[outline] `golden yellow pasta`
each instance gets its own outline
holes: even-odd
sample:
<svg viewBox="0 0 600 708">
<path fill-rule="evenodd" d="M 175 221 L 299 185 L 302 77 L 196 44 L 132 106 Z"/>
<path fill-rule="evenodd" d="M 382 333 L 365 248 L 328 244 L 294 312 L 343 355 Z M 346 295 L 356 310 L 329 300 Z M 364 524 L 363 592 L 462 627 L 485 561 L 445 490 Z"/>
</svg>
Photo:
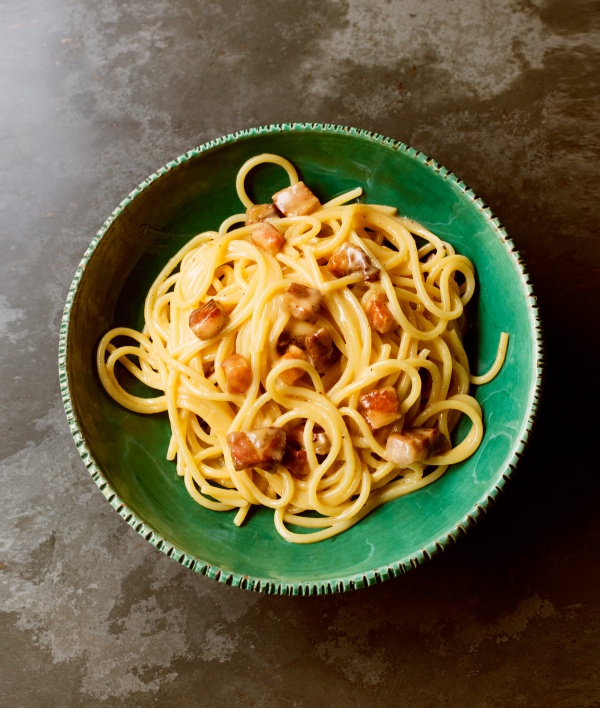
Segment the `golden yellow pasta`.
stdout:
<svg viewBox="0 0 600 708">
<path fill-rule="evenodd" d="M 290 542 L 309 543 L 335 535 L 352 526 L 375 507 L 436 481 L 450 465 L 473 455 L 483 436 L 481 408 L 469 392 L 470 383 L 487 383 L 502 367 L 509 335 L 502 335 L 496 361 L 488 374 L 472 377 L 461 337 L 465 307 L 474 293 L 475 279 L 471 262 L 417 222 L 397 215 L 395 208 L 355 202 L 362 194 L 361 187 L 323 204 L 299 178 L 292 164 L 280 156 L 264 154 L 251 159 L 241 167 L 235 186 L 246 212 L 230 216 L 218 230 L 198 234 L 167 263 L 146 295 L 143 332 L 120 327 L 107 332 L 98 347 L 97 366 L 104 389 L 121 405 L 138 413 L 168 412 L 172 433 L 168 454 L 194 500 L 212 511 L 236 511 L 233 522 L 240 526 L 253 504 L 272 508 L 277 531 Z M 276 194 L 271 204 L 253 205 L 244 188 L 248 171 L 266 161 L 285 169 L 291 184 Z M 125 391 L 116 377 L 117 364 L 163 395 L 143 399 Z M 463 413 L 472 421 L 470 431 L 460 443 L 452 447 L 451 432 Z"/>
</svg>

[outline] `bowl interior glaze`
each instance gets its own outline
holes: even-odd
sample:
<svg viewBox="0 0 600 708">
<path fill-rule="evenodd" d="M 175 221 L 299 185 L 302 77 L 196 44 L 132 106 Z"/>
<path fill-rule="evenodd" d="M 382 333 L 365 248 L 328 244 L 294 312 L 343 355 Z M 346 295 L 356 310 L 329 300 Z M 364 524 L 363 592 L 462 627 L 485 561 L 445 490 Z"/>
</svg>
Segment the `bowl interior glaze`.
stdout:
<svg viewBox="0 0 600 708">
<path fill-rule="evenodd" d="M 97 485 L 125 520 L 155 546 L 194 570 L 232 585 L 269 592 L 304 594 L 330 592 L 368 585 L 404 572 L 435 553 L 467 528 L 495 497 L 517 462 L 533 424 L 541 378 L 541 348 L 538 316 L 530 284 L 514 247 L 494 217 L 461 181 L 421 153 L 381 136 L 341 127 L 295 124 L 248 130 L 208 143 L 159 169 L 118 206 L 89 247 L 71 286 L 61 330 L 60 376 L 67 415 L 76 444 Z M 473 389 L 484 413 L 485 437 L 473 458 L 452 467 L 436 484 L 383 506 L 343 534 L 315 545 L 290 545 L 277 534 L 269 510 L 257 509 L 240 529 L 233 525 L 233 513 L 214 513 L 193 503 L 172 463 L 164 459 L 170 433 L 166 414 L 142 416 L 123 409 L 103 391 L 96 373 L 95 352 L 100 337 L 115 324 L 142 328 L 144 297 L 165 261 L 197 232 L 217 228 L 226 217 L 243 210 L 235 191 L 236 172 L 246 159 L 263 151 L 283 155 L 297 167 L 301 177 L 323 201 L 359 185 L 364 188 L 365 201 L 392 205 L 429 228 L 474 262 L 478 281 L 471 346 L 473 371 L 486 371 L 494 359 L 501 330 L 511 333 L 507 359 L 501 373 L 490 383 Z M 287 183 L 283 170 L 271 165 L 251 172 L 248 185 L 258 200 L 264 200 Z"/>
</svg>

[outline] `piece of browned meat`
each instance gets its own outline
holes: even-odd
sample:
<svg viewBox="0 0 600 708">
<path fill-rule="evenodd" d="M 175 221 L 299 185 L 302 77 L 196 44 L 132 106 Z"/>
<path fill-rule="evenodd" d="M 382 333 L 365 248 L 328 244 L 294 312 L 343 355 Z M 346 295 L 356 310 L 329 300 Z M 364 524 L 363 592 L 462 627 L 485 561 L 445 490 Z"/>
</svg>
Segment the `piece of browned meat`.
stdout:
<svg viewBox="0 0 600 708">
<path fill-rule="evenodd" d="M 277 348 L 280 354 L 286 351 L 290 344 L 294 344 L 304 350 L 306 346 L 306 337 L 310 334 L 315 333 L 318 329 L 315 324 L 304 321 L 299 321 L 292 318 L 278 339 Z"/>
<path fill-rule="evenodd" d="M 328 367 L 336 361 L 339 354 L 327 329 L 304 321 L 292 320 L 286 329 L 280 335 L 277 346 L 278 352 L 286 352 L 291 345 L 295 345 L 304 351 L 319 374 L 324 374 Z"/>
<path fill-rule="evenodd" d="M 310 473 L 310 467 L 308 461 L 306 450 L 304 448 L 300 448 L 287 444 L 285 450 L 284 455 L 281 463 L 289 470 L 293 477 L 300 479 L 306 479 Z"/>
<path fill-rule="evenodd" d="M 286 352 L 282 355 L 278 361 L 294 359 L 308 362 L 309 358 L 303 350 L 292 343 L 288 348 Z M 279 376 L 286 385 L 293 385 L 305 372 L 305 370 L 301 368 L 295 367 L 284 370 Z"/>
<path fill-rule="evenodd" d="M 267 471 L 274 469 L 282 460 L 286 444 L 286 435 L 283 429 L 275 427 L 259 428 L 249 432 L 232 432 L 227 435 L 227 440 L 231 453 L 235 469 L 240 470 L 252 467 L 259 467 Z"/>
<path fill-rule="evenodd" d="M 227 392 L 236 394 L 243 393 L 249 388 L 252 382 L 252 370 L 245 358 L 239 354 L 235 354 L 228 357 L 221 362 L 221 366 L 224 370 L 227 384 Z"/>
<path fill-rule="evenodd" d="M 302 216 L 314 212 L 321 206 L 319 200 L 311 190 L 301 181 L 293 185 L 274 194 L 272 198 L 275 205 L 280 212 L 286 216 Z"/>
<path fill-rule="evenodd" d="M 387 333 L 393 331 L 398 325 L 389 308 L 387 297 L 382 293 L 376 293 L 368 299 L 366 306 L 366 313 L 372 328 L 381 333 Z"/>
<path fill-rule="evenodd" d="M 330 443 L 324 430 L 319 425 L 314 425 L 312 433 L 312 441 L 315 447 L 315 453 L 318 455 L 325 455 L 329 453 L 330 449 Z M 298 448 L 304 448 L 304 440 L 303 436 L 306 423 L 301 423 L 288 430 L 287 435 L 287 443 Z"/>
<path fill-rule="evenodd" d="M 205 340 L 210 339 L 218 334 L 227 324 L 229 320 L 229 316 L 217 301 L 210 299 L 191 313 L 189 319 L 189 325 L 193 333 L 200 339 Z"/>
<path fill-rule="evenodd" d="M 358 410 L 365 419 L 372 430 L 378 429 L 396 420 L 400 417 L 399 402 L 396 390 L 391 385 L 362 395 L 359 399 L 359 406 Z"/>
<path fill-rule="evenodd" d="M 246 217 L 245 221 L 246 225 L 249 225 L 264 221 L 271 218 L 276 218 L 281 216 L 281 214 L 273 203 L 266 204 L 259 204 L 249 207 L 246 211 Z"/>
<path fill-rule="evenodd" d="M 326 328 L 322 327 L 307 335 L 305 339 L 305 350 L 312 364 L 320 375 L 324 374 L 334 358 L 334 346 L 331 336 Z"/>
<path fill-rule="evenodd" d="M 339 278 L 357 273 L 362 273 L 364 281 L 370 282 L 378 280 L 380 276 L 380 270 L 372 261 L 367 253 L 360 247 L 347 242 L 338 247 L 332 254 L 326 267 L 334 276 Z"/>
<path fill-rule="evenodd" d="M 318 317 L 321 303 L 324 297 L 323 293 L 316 289 L 297 283 L 291 283 L 282 296 L 282 302 L 286 310 L 289 314 L 297 319 L 315 323 Z"/>
<path fill-rule="evenodd" d="M 430 458 L 448 451 L 450 449 L 450 445 L 444 435 L 437 428 L 408 428 L 399 433 L 393 433 L 388 438 L 386 446 L 386 459 L 401 466 L 406 466 L 413 463 L 426 461 Z"/>
<path fill-rule="evenodd" d="M 259 222 L 252 226 L 250 232 L 250 240 L 258 247 L 262 249 L 271 255 L 274 256 L 282 250 L 286 242 L 285 238 L 273 225 L 268 222 Z"/>
<path fill-rule="evenodd" d="M 305 422 L 296 425 L 288 430 L 286 436 L 286 447 L 282 463 L 285 465 L 293 476 L 300 479 L 305 479 L 310 473 L 310 468 L 307 453 L 304 444 L 304 436 Z M 312 432 L 312 440 L 314 445 L 316 455 L 326 455 L 330 449 L 330 444 L 324 430 L 320 426 L 314 425 Z"/>
</svg>

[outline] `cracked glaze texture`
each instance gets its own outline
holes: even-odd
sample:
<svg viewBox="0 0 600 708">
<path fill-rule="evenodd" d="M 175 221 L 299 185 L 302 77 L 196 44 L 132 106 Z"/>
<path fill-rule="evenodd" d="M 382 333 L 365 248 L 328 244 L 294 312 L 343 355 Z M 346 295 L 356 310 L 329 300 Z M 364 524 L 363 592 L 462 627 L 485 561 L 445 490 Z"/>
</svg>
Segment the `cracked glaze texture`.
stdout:
<svg viewBox="0 0 600 708">
<path fill-rule="evenodd" d="M 598 679 L 598 478 L 594 468 L 592 415 L 576 422 L 573 449 L 565 453 L 564 411 L 579 412 L 591 387 L 584 365 L 571 369 L 576 354 L 600 345 L 597 329 L 589 327 L 599 309 L 598 174 L 598 9 L 594 2 L 402 2 L 234 2 L 28 0 L 0 4 L 1 151 L 5 167 L 0 176 L 0 335 L 2 339 L 1 566 L 2 647 L 0 700 L 8 706 L 163 706 L 202 703 L 294 706 L 357 705 L 594 706 L 600 699 Z M 189 148 L 243 127 L 294 120 L 353 124 L 403 141 L 433 156 L 466 181 L 494 209 L 524 257 L 538 294 L 545 326 L 548 376 L 538 429 L 518 473 L 489 516 L 454 547 L 415 572 L 364 591 L 328 597 L 290 598 L 244 593 L 189 572 L 158 552 L 124 524 L 100 495 L 81 462 L 64 419 L 55 365 L 60 319 L 69 284 L 85 249 L 114 206 L 152 171 Z"/>
</svg>

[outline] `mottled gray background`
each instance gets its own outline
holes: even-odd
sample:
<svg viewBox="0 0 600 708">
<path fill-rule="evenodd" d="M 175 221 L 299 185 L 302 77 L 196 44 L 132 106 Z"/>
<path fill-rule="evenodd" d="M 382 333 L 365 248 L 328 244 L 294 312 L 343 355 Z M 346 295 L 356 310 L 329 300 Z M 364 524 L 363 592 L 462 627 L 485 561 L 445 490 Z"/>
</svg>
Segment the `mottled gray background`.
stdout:
<svg viewBox="0 0 600 708">
<path fill-rule="evenodd" d="M 0 564 L 0 704 L 8 706 L 295 706 L 600 706 L 598 450 L 597 412 L 599 279 L 599 3 L 576 0 L 405 0 L 211 2 L 203 0 L 0 0 L 0 337 L 1 341 Z M 536 436 L 520 471 L 491 514 L 456 547 L 406 577 L 350 594 L 318 598 L 278 598 L 232 589 L 187 571 L 155 550 L 121 520 L 94 486 L 71 440 L 60 400 L 56 366 L 59 323 L 69 285 L 87 244 L 119 201 L 160 165 L 196 145 L 237 129 L 280 121 L 323 121 L 375 130 L 423 150 L 463 178 L 496 212 L 525 258 L 538 293 L 546 326 L 548 370 L 545 401 Z"/>
</svg>

